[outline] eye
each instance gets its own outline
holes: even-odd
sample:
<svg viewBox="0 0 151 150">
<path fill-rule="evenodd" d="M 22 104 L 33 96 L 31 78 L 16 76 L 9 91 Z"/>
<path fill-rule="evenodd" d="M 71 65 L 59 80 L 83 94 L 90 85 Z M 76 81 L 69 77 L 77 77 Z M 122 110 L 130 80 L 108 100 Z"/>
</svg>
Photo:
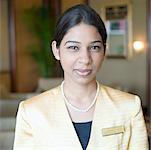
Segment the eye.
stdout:
<svg viewBox="0 0 151 150">
<path fill-rule="evenodd" d="M 93 51 L 99 52 L 100 51 L 102 47 L 97 45 L 93 45 L 95 46 L 90 46 L 90 50 Z"/>
<path fill-rule="evenodd" d="M 68 46 L 67 49 L 70 49 L 74 51 L 78 51 L 79 49 L 79 47 L 77 46 Z"/>
</svg>

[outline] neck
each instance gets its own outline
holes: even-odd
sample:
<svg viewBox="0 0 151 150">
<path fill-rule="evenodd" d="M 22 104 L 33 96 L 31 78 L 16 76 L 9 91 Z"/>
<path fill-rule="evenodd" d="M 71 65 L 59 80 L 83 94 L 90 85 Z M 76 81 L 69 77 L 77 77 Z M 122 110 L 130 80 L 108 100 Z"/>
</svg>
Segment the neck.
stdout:
<svg viewBox="0 0 151 150">
<path fill-rule="evenodd" d="M 73 82 L 64 81 L 64 91 L 65 95 L 68 99 L 69 101 L 80 102 L 82 103 L 83 101 L 85 104 L 86 100 L 88 103 L 91 102 L 91 101 L 94 97 L 96 93 L 97 86 L 96 84 L 96 80 L 93 80 L 92 82 L 85 84 L 80 84 Z"/>
<path fill-rule="evenodd" d="M 71 96 L 71 97 L 66 94 L 65 95 L 64 88 L 64 83 L 66 82 L 62 82 L 61 87 L 62 94 L 67 105 L 71 107 L 73 109 L 80 112 L 88 112 L 94 105 L 96 101 L 98 95 L 99 89 L 99 84 L 97 82 L 94 84 L 97 84 L 97 89 L 95 91 L 95 95 L 94 92 L 89 96 L 88 94 L 87 96 L 83 98 L 81 94 L 79 97 L 78 95 L 79 99 L 75 99 L 78 97 L 73 97 L 72 93 Z"/>
</svg>

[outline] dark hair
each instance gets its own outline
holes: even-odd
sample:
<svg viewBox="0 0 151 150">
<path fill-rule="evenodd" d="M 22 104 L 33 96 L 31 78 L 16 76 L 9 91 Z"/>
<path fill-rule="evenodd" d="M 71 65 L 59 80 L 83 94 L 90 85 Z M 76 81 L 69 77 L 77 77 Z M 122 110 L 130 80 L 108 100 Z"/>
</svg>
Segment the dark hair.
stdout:
<svg viewBox="0 0 151 150">
<path fill-rule="evenodd" d="M 105 26 L 102 20 L 97 12 L 92 9 L 92 8 L 87 5 L 81 4 L 79 4 L 72 7 L 65 11 L 58 21 L 56 27 L 54 38 L 54 39 L 57 43 L 57 47 L 59 47 L 62 40 L 64 36 L 67 32 L 70 29 L 76 25 L 82 22 L 86 23 L 86 24 L 95 26 L 100 34 L 102 38 L 104 49 L 105 51 L 106 47 L 106 43 L 107 35 Z"/>
</svg>

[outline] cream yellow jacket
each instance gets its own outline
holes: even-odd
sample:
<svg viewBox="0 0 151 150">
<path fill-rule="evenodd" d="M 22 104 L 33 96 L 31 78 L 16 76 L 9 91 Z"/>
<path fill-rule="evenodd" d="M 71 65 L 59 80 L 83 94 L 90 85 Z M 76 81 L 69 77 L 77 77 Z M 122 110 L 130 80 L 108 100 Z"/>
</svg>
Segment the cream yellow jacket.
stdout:
<svg viewBox="0 0 151 150">
<path fill-rule="evenodd" d="M 82 150 L 80 143 L 67 110 L 63 99 L 61 94 L 60 85 L 58 87 L 43 93 L 28 100 L 21 102 L 18 112 L 17 117 L 14 146 L 14 150 Z M 100 91 L 97 100 L 93 120 L 90 139 L 88 145 L 87 150 L 148 150 L 148 143 L 146 129 L 143 116 L 142 111 L 140 100 L 137 96 L 126 93 L 104 86 L 100 85 Z"/>
</svg>

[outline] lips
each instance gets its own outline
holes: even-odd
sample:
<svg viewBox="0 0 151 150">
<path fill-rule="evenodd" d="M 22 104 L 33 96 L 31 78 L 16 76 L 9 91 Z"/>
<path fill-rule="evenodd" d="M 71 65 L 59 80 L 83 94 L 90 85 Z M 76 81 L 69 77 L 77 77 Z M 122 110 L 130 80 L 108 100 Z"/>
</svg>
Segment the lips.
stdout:
<svg viewBox="0 0 151 150">
<path fill-rule="evenodd" d="M 92 70 L 90 69 L 75 69 L 76 73 L 81 76 L 87 76 L 91 74 Z"/>
</svg>

